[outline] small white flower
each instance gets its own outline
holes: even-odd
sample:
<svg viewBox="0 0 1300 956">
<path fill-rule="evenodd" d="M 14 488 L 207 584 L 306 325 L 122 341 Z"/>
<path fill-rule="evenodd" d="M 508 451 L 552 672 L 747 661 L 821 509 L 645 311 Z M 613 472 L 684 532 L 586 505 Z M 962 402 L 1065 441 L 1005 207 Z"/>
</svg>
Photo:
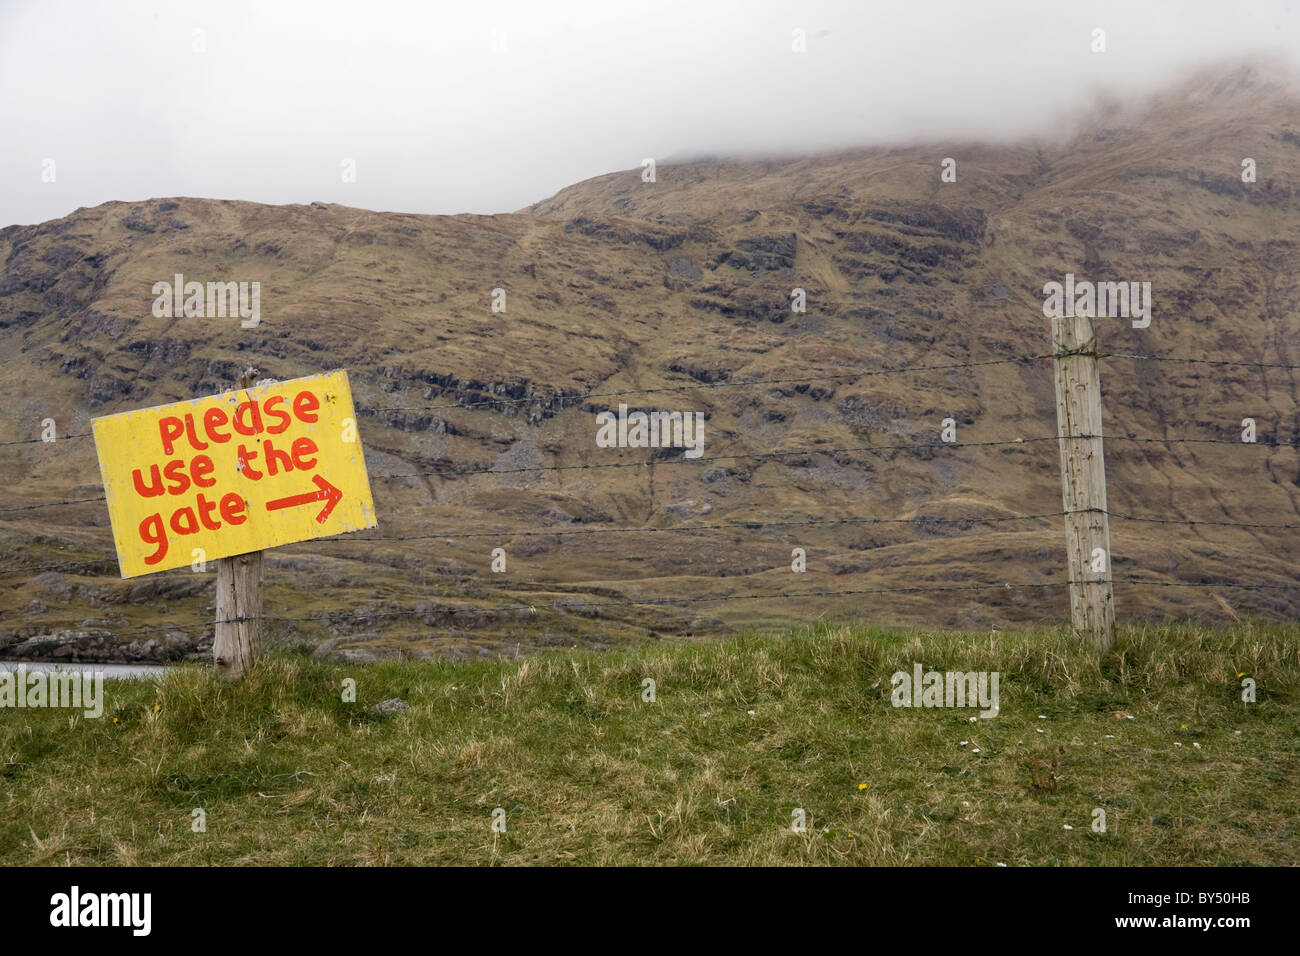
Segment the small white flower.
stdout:
<svg viewBox="0 0 1300 956">
<path fill-rule="evenodd" d="M 1106 740 L 1107 739 L 1115 739 L 1115 735 L 1105 735 Z"/>
<path fill-rule="evenodd" d="M 968 745 L 969 741 L 964 740 L 960 742 L 960 746 L 964 747 Z"/>
<path fill-rule="evenodd" d="M 1193 747 L 1198 750 L 1201 749 L 1201 744 L 1200 746 L 1199 742 L 1193 742 Z"/>
<path fill-rule="evenodd" d="M 1044 730 L 1040 728 L 1036 728 L 1036 732 L 1040 734 L 1044 734 L 1045 732 Z"/>
<path fill-rule="evenodd" d="M 1043 719 L 1047 719 L 1047 715 L 1038 715 L 1038 719 L 1042 720 Z"/>
<path fill-rule="evenodd" d="M 751 716 L 755 716 L 757 711 L 753 710 L 749 710 L 747 713 Z"/>
<path fill-rule="evenodd" d="M 977 747 L 972 749 L 972 753 L 978 754 L 982 751 Z"/>
<path fill-rule="evenodd" d="M 1064 825 L 1063 825 L 1065 830 L 1071 830 L 1075 829 L 1071 826 L 1072 825 L 1066 824 Z"/>
<path fill-rule="evenodd" d="M 968 718 L 968 721 L 974 723 L 977 721 L 977 718 L 974 716 Z"/>
<path fill-rule="evenodd" d="M 1126 715 L 1126 719 L 1136 719 L 1134 715 Z"/>
<path fill-rule="evenodd" d="M 995 864 L 998 867 L 1007 867 L 1007 863 L 999 862 Z"/>
</svg>

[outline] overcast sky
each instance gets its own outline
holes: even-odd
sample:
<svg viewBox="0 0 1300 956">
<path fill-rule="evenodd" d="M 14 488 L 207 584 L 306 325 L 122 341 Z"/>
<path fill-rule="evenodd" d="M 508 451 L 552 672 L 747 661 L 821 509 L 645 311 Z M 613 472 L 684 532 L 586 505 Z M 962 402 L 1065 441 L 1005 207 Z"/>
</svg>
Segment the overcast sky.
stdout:
<svg viewBox="0 0 1300 956">
<path fill-rule="evenodd" d="M 0 0 L 0 226 L 58 218 L 85 204 L 181 195 L 278 203 L 333 202 L 374 209 L 429 213 L 513 211 L 593 175 L 689 155 L 808 151 L 909 138 L 1025 136 L 1089 102 L 1098 85 L 1141 90 L 1198 63 L 1254 53 L 1279 54 L 1300 64 L 1300 0 L 1198 0 L 877 2 L 873 0 L 463 0 L 400 3 L 383 0 L 217 0 L 213 2 Z M 1093 29 L 1105 29 L 1106 53 L 1092 53 Z M 806 53 L 792 51 L 795 29 L 806 31 Z M 343 160 L 355 161 L 355 182 L 343 182 Z M 53 183 L 41 180 L 53 159 Z"/>
</svg>

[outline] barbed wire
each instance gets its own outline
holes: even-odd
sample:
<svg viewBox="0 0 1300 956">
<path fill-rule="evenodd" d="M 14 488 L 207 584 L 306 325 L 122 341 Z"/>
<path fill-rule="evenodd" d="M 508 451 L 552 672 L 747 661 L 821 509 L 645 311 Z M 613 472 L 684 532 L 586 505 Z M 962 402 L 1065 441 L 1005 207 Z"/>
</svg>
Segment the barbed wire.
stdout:
<svg viewBox="0 0 1300 956">
<path fill-rule="evenodd" d="M 1098 352 L 1084 348 L 1050 353 L 973 361 L 859 370 L 841 373 L 764 379 L 744 379 L 736 381 L 692 382 L 674 385 L 624 389 L 600 392 L 592 391 L 574 395 L 559 393 L 549 396 L 535 394 L 521 398 L 498 398 L 482 399 L 472 402 L 454 402 L 428 405 L 360 406 L 358 411 L 417 411 L 522 405 L 559 402 L 562 406 L 595 398 L 606 398 L 701 389 L 751 387 L 851 380 L 871 376 L 982 367 L 1009 364 L 1027 364 L 1031 362 L 1076 355 L 1201 365 L 1300 370 L 1300 365 L 1251 361 L 1220 360 L 1178 356 L 1163 356 L 1133 353 Z M 0 446 L 60 441 L 93 436 L 93 432 L 83 432 L 47 439 L 41 438 L 0 441 Z"/>
<path fill-rule="evenodd" d="M 1300 523 L 1256 523 L 1221 520 L 1192 519 L 1175 519 L 1152 516 L 1130 515 L 1125 513 L 1101 509 L 1079 509 L 1079 511 L 1098 511 L 1105 514 L 1109 517 L 1127 521 L 1155 523 L 1180 524 L 1191 527 L 1203 525 L 1235 527 L 1240 528 L 1277 530 L 1300 529 Z"/>
<path fill-rule="evenodd" d="M 445 409 L 465 409 L 488 406 L 513 406 L 559 402 L 562 407 L 569 403 L 577 403 L 596 398 L 606 398 L 701 389 L 751 387 L 849 380 L 880 375 L 979 367 L 1006 364 L 1022 364 L 1053 357 L 1050 355 L 1036 355 L 955 363 L 858 370 L 844 373 L 801 377 L 684 383 L 676 385 L 597 392 L 592 391 L 576 395 L 557 394 L 549 397 L 536 395 L 520 398 L 483 399 L 472 403 L 458 402 L 431 405 L 395 406 L 368 406 L 361 409 L 373 412 L 384 411 L 423 411 Z"/>
<path fill-rule="evenodd" d="M 1065 436 L 1071 438 L 1101 438 L 1105 441 L 1124 441 L 1136 443 L 1177 444 L 1218 444 L 1269 447 L 1300 447 L 1300 439 L 1278 440 L 1260 440 L 1249 442 L 1236 439 L 1188 438 L 1158 438 L 1118 435 L 1085 435 Z"/>
<path fill-rule="evenodd" d="M 648 467 L 660 465 L 704 463 L 740 459 L 770 459 L 796 455 L 839 454 L 857 452 L 878 453 L 888 451 L 1022 445 L 1047 441 L 1100 439 L 1104 441 L 1121 441 L 1162 444 L 1201 444 L 1252 445 L 1264 447 L 1299 447 L 1300 440 L 1243 442 L 1231 439 L 1185 438 L 1154 438 L 1116 435 L 1106 436 L 1083 433 L 1065 436 L 1045 436 L 999 440 L 939 442 L 912 442 L 900 444 L 848 446 L 827 448 L 814 447 L 771 452 L 737 453 L 689 458 L 684 455 L 631 462 L 585 463 L 570 465 L 541 465 L 512 468 L 485 467 L 464 469 L 444 469 L 422 472 L 371 475 L 376 480 L 423 477 L 451 477 L 480 474 L 512 474 L 529 472 L 631 467 Z"/>
<path fill-rule="evenodd" d="M 1286 584 L 1249 584 L 1238 582 L 1168 582 L 1139 578 L 1130 577 L 1112 578 L 1112 583 L 1128 584 L 1157 587 L 1197 587 L 1226 588 L 1252 590 L 1295 590 L 1300 589 L 1300 583 Z"/>
<path fill-rule="evenodd" d="M 684 383 L 678 385 L 565 395 L 561 393 L 550 397 L 534 395 L 522 398 L 481 399 L 474 402 L 456 402 L 428 405 L 375 406 L 363 407 L 361 411 L 420 411 L 560 403 L 560 407 L 596 398 L 609 398 L 665 392 L 715 388 L 758 387 L 771 385 L 853 380 L 869 376 L 990 366 L 1008 364 L 1027 364 L 1034 361 L 1078 355 L 1090 355 L 1100 358 L 1113 357 L 1144 360 L 1263 368 L 1300 369 L 1298 365 L 1257 362 L 1238 362 L 1180 357 L 1155 356 L 1126 353 L 1106 353 L 1077 349 L 1044 354 L 968 362 L 861 370 L 840 374 L 790 378 Z"/>
<path fill-rule="evenodd" d="M 106 564 L 116 563 L 116 557 L 109 556 L 104 558 L 63 562 L 51 564 L 0 569 L 0 576 L 6 576 L 12 574 L 24 572 L 51 570 L 72 567 L 95 567 Z"/>
<path fill-rule="evenodd" d="M 659 464 L 778 459 L 789 456 L 971 447 L 1004 446 L 1071 439 L 1095 439 L 1103 436 L 1084 434 L 1069 436 L 1049 436 L 973 442 L 919 442 L 718 455 L 689 459 L 684 456 L 632 462 L 585 463 L 573 465 L 540 465 L 507 469 L 498 467 L 460 468 L 371 476 L 376 480 L 492 474 L 518 474 L 534 472 L 653 466 Z M 535 531 L 500 531 L 318 539 L 343 543 L 379 540 L 401 541 L 422 539 L 644 533 L 696 533 L 713 530 L 898 523 L 953 524 L 1029 520 L 1069 515 L 1078 511 L 1063 511 L 1026 515 L 950 518 L 933 517 L 812 519 L 801 521 L 764 522 L 746 521 L 667 528 L 554 529 Z M 474 403 L 459 402 L 440 405 L 371 407 L 369 411 L 406 411 L 530 404 L 542 401 L 579 402 L 591 399 L 707 388 L 724 388 L 850 380 L 868 376 L 1024 363 L 1086 352 L 1082 349 L 1069 352 L 976 361 L 863 370 L 831 375 L 732 381 L 682 383 L 678 385 L 556 396 L 552 398 L 489 399 Z M 1108 440 L 1158 444 L 1250 444 L 1266 447 L 1296 447 L 1300 440 L 1241 442 L 1233 439 L 1165 438 L 1113 435 Z M 1228 366 L 1294 369 L 1300 367 L 1278 363 L 1248 362 L 1106 352 L 1101 357 Z M 1216 520 L 1175 519 L 1104 512 L 1109 516 L 1125 520 L 1173 524 L 1225 526 L 1246 528 L 1291 529 L 1300 525 L 1251 523 Z M 0 514 L 14 514 L 43 508 L 106 501 L 105 495 L 0 509 Z M 103 564 L 103 560 L 52 564 L 0 570 L 1 574 Z M 48 442 L 43 438 L 0 442 L 3 446 Z M 91 431 L 54 438 L 65 440 L 92 436 Z"/>
<path fill-rule="evenodd" d="M 426 613 L 459 614 L 537 613 L 542 610 L 573 612 L 616 607 L 667 607 L 749 600 L 787 600 L 813 598 L 988 591 L 1011 591 L 1106 583 L 1163 587 L 1251 590 L 1300 590 L 1300 584 L 1260 584 L 1239 582 L 1197 581 L 1170 582 L 1127 576 L 1122 577 L 1046 582 L 986 582 L 957 585 L 918 586 L 745 594 L 705 595 L 589 602 L 577 601 L 560 601 L 489 605 L 451 606 L 435 604 L 433 598 L 423 604 L 373 608 L 342 612 L 343 616 L 372 618 L 377 613 L 401 613 L 413 616 Z M 331 626 L 337 624 L 341 612 L 321 611 L 312 616 L 259 615 L 235 617 L 202 622 L 135 626 L 124 628 L 98 624 L 86 629 L 111 630 L 116 635 L 153 632 L 206 630 L 219 625 L 257 621 L 272 623 L 304 623 Z M 539 582 L 532 582 L 541 589 L 549 586 Z"/>
<path fill-rule="evenodd" d="M 881 518 L 859 517 L 829 518 L 775 521 L 747 520 L 707 524 L 662 527 L 564 528 L 530 531 L 501 530 L 486 532 L 474 532 L 430 533 L 411 535 L 338 536 L 326 539 L 315 539 L 320 542 L 351 543 L 371 541 L 398 541 L 432 539 L 462 539 L 486 537 L 536 537 L 599 534 L 678 533 L 696 533 L 705 531 L 734 529 L 757 530 L 768 528 L 817 526 L 830 527 L 842 524 L 905 524 L 924 523 L 947 524 L 998 522 L 1036 519 L 1079 513 L 1075 511 L 1059 511 L 1033 514 L 1004 515 L 980 517 L 946 518 L 922 516 L 907 518 Z"/>
<path fill-rule="evenodd" d="M 433 532 L 405 535 L 343 535 L 314 539 L 311 543 L 356 544 L 379 541 L 460 540 L 483 538 L 506 539 L 520 537 L 563 537 L 581 535 L 696 533 L 731 530 L 757 531 L 772 528 L 807 527 L 868 526 L 882 524 L 932 525 L 975 525 L 1016 521 L 1037 520 L 1081 514 L 1099 514 L 1124 521 L 1181 525 L 1186 527 L 1207 526 L 1276 530 L 1300 529 L 1300 523 L 1271 523 L 1243 522 L 1219 519 L 1173 518 L 1149 515 L 1135 515 L 1099 508 L 1084 508 L 1022 514 L 949 517 L 920 515 L 894 518 L 862 517 L 821 518 L 766 521 L 756 519 L 663 527 L 559 528 L 535 530 L 502 529 L 479 532 Z M 0 576 L 73 567 L 96 567 L 114 562 L 111 555 L 102 558 L 0 569 Z"/>
<path fill-rule="evenodd" d="M 41 508 L 65 505 L 91 502 L 106 501 L 106 496 L 100 495 L 101 496 L 76 499 L 64 499 L 64 500 L 11 508 L 0 509 L 0 514 L 7 514 L 35 510 Z"/>
<path fill-rule="evenodd" d="M 852 446 L 825 448 L 816 447 L 772 452 L 738 453 L 688 458 L 684 455 L 643 461 L 585 463 L 569 465 L 542 465 L 514 468 L 482 467 L 478 468 L 406 473 L 371 475 L 372 479 L 379 480 L 436 476 L 447 477 L 476 474 L 510 474 L 539 471 L 577 470 L 607 468 L 646 467 L 684 463 L 692 464 L 741 459 L 768 459 L 802 455 L 839 454 L 862 451 L 873 452 L 914 449 L 1019 445 L 1044 441 L 1058 441 L 1056 436 L 1001 440 L 941 443 L 910 442 L 905 444 Z M 1074 437 L 1095 437 L 1091 436 L 1069 436 Z"/>
<path fill-rule="evenodd" d="M 912 442 L 898 444 L 846 446 L 826 448 L 814 447 L 771 452 L 737 453 L 689 458 L 684 455 L 671 457 L 628 462 L 602 462 L 565 465 L 536 465 L 511 468 L 488 466 L 473 468 L 456 468 L 404 473 L 370 475 L 371 480 L 388 480 L 423 477 L 453 477 L 484 474 L 519 474 L 523 473 L 611 468 L 648 467 L 663 465 L 707 463 L 741 459 L 768 460 L 791 456 L 841 454 L 863 452 L 876 454 L 889 451 L 952 449 L 958 448 L 1010 446 L 1052 441 L 1100 439 L 1104 441 L 1121 441 L 1158 444 L 1215 444 L 1263 447 L 1300 447 L 1300 440 L 1243 442 L 1233 439 L 1171 437 L 1163 438 L 1117 435 L 1106 436 L 1083 433 L 1065 436 L 1044 436 L 986 441 Z M 107 500 L 104 495 L 77 499 L 69 499 L 17 507 L 0 509 L 0 514 L 8 514 L 50 507 Z"/>
<path fill-rule="evenodd" d="M 535 395 L 519 398 L 494 398 L 468 402 L 462 401 L 429 405 L 358 406 L 358 412 L 407 411 L 426 411 L 448 409 L 465 409 L 559 403 L 561 408 L 596 398 L 609 398 L 703 389 L 750 387 L 852 380 L 872 376 L 1017 364 L 1075 355 L 1222 366 L 1299 369 L 1298 365 L 1272 363 L 1201 359 L 1189 357 L 1158 356 L 1129 353 L 1102 353 L 1083 348 L 1043 354 L 974 361 L 874 369 L 861 369 L 850 372 L 812 376 L 731 381 L 699 382 L 568 395 L 560 393 L 550 397 Z M 0 447 L 53 442 L 43 438 L 0 441 Z M 54 437 L 55 442 L 94 436 L 92 431 Z M 1300 442 L 1293 440 L 1289 442 L 1254 442 L 1271 447 L 1282 445 L 1295 446 Z M 1235 442 L 1231 440 L 1183 439 L 1186 443 Z M 1167 439 L 1148 439 L 1153 442 Z"/>
<path fill-rule="evenodd" d="M 357 406 L 357 412 L 406 411 L 420 411 L 446 409 L 470 409 L 479 407 L 516 406 L 542 403 L 551 404 L 559 401 L 561 407 L 595 398 L 605 398 L 713 388 L 732 388 L 852 380 L 863 377 L 924 371 L 947 370 L 1007 364 L 1022 364 L 1053 357 L 1050 355 L 1036 355 L 968 362 L 860 370 L 845 373 L 797 377 L 709 382 L 693 382 L 674 385 L 566 395 L 561 392 L 549 397 L 537 395 L 517 399 L 505 398 L 484 399 L 473 402 L 458 402 L 430 405 L 392 406 Z M 52 442 L 43 438 L 0 441 L 0 446 L 4 446 Z M 63 436 L 55 436 L 54 442 L 93 436 L 92 431 Z"/>
<path fill-rule="evenodd" d="M 1027 364 L 1031 362 L 1076 355 L 1202 365 L 1300 370 L 1300 365 L 1281 363 L 1203 359 L 1191 357 L 1101 352 L 1082 348 L 1043 354 L 1015 356 L 1009 358 L 873 369 L 861 369 L 845 373 L 776 378 L 745 379 L 736 381 L 692 382 L 675 385 L 625 389 L 600 392 L 592 391 L 574 395 L 559 393 L 549 396 L 535 394 L 521 398 L 493 398 L 467 402 L 462 401 L 429 405 L 358 406 L 358 412 L 405 411 L 424 411 L 448 409 L 465 409 L 559 403 L 560 407 L 597 398 L 609 398 L 701 389 L 750 387 L 852 380 L 872 376 L 981 367 L 1010 364 Z M 0 441 L 0 447 L 36 443 L 49 443 L 93 436 L 93 432 L 81 432 L 49 439 L 39 438 Z"/>
<path fill-rule="evenodd" d="M 726 522 L 658 527 L 564 528 L 534 530 L 501 529 L 479 532 L 433 532 L 404 535 L 345 535 L 316 539 L 312 543 L 332 543 L 347 544 L 376 541 L 406 541 L 417 540 L 532 537 L 615 534 L 695 533 L 722 530 L 757 530 L 792 527 L 818 527 L 831 528 L 841 525 L 865 525 L 888 524 L 926 525 L 941 524 L 972 525 L 1041 519 L 1095 513 L 1122 520 L 1190 526 L 1206 525 L 1275 530 L 1300 529 L 1300 523 L 1254 523 L 1216 519 L 1170 518 L 1134 515 L 1098 508 L 1085 508 L 1021 514 L 949 517 L 922 515 L 892 518 L 864 517 L 819 518 L 770 521 L 754 519 Z"/>
<path fill-rule="evenodd" d="M 1266 523 L 1242 522 L 1218 519 L 1178 518 L 1131 514 L 1096 508 L 1087 508 L 1023 514 L 947 517 L 922 515 L 894 518 L 854 517 L 797 519 L 770 521 L 751 519 L 735 521 L 662 527 L 564 528 L 534 530 L 503 529 L 479 532 L 433 532 L 405 535 L 339 535 L 311 540 L 311 544 L 333 544 L 352 545 L 370 542 L 428 540 L 462 540 L 482 538 L 507 539 L 521 537 L 565 537 L 578 535 L 647 534 L 681 533 L 694 534 L 712 531 L 740 530 L 757 531 L 773 528 L 859 526 L 886 524 L 921 525 L 974 525 L 1043 519 L 1081 514 L 1097 513 L 1121 520 L 1150 523 L 1175 524 L 1188 527 L 1217 526 L 1251 529 L 1282 530 L 1300 529 L 1300 523 Z M 0 569 L 0 576 L 75 567 L 99 567 L 116 561 L 112 554 L 105 557 L 40 565 L 18 566 Z"/>
<path fill-rule="evenodd" d="M 0 441 L 0 446 L 5 446 L 38 443 L 49 443 L 93 436 L 92 431 L 62 436 L 56 436 L 52 439 L 41 438 Z"/>
<path fill-rule="evenodd" d="M 396 608 L 370 608 L 350 612 L 351 616 L 370 616 L 378 612 L 418 614 L 432 612 L 458 614 L 476 614 L 549 610 L 574 611 L 613 607 L 665 607 L 736 600 L 781 600 L 817 597 L 857 596 L 871 594 L 924 593 L 954 591 L 1035 589 L 1062 586 L 1070 582 L 1044 582 L 1016 583 L 999 582 L 962 585 L 943 585 L 935 587 L 910 586 L 895 588 L 851 589 L 763 594 L 706 595 L 591 602 L 569 601 L 533 602 L 501 605 L 467 606 L 403 605 Z M 116 629 L 118 634 L 154 631 L 206 629 L 220 624 L 241 623 L 255 620 L 278 623 L 312 623 L 329 626 L 331 616 L 337 617 L 339 612 L 321 611 L 311 616 L 255 615 L 184 624 L 150 625 Z M 565 586 L 531 582 L 534 586 L 555 588 Z M 1087 583 L 1103 583 L 1099 580 Z M 107 629 L 102 625 L 96 629 Z"/>
<path fill-rule="evenodd" d="M 1215 366 L 1253 367 L 1295 370 L 1300 370 L 1300 365 L 1277 363 L 1253 362 L 1202 359 L 1189 357 L 1165 356 L 1125 353 L 1098 353 L 1098 358 L 1120 358 L 1149 361 L 1159 361 L 1177 363 L 1200 364 Z"/>
<path fill-rule="evenodd" d="M 1242 442 L 1230 439 L 1186 438 L 1150 438 L 1130 436 L 1107 436 L 1083 433 L 1064 436 L 1040 436 L 999 440 L 939 442 L 911 442 L 900 444 L 847 446 L 827 448 L 814 447 L 771 452 L 737 453 L 689 458 L 685 455 L 631 462 L 604 462 L 567 465 L 540 465 L 512 468 L 486 467 L 372 475 L 371 479 L 380 480 L 425 477 L 451 477 L 480 474 L 513 474 L 533 472 L 705 463 L 741 459 L 765 460 L 800 455 L 846 454 L 855 452 L 878 453 L 889 451 L 1024 445 L 1048 441 L 1100 439 L 1104 441 L 1122 441 L 1163 444 L 1218 444 L 1269 447 L 1299 447 L 1300 440 Z"/>
</svg>

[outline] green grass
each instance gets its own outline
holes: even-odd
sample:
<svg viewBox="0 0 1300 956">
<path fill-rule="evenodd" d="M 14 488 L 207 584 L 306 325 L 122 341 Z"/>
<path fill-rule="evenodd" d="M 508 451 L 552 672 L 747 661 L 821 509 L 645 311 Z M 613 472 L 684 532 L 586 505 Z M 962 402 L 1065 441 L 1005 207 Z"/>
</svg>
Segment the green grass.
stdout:
<svg viewBox="0 0 1300 956">
<path fill-rule="evenodd" d="M 710 645 L 665 644 L 624 651 L 559 653 L 518 659 L 341 666 L 294 656 L 269 657 L 239 685 L 225 686 L 198 667 L 181 667 L 159 682 L 111 683 L 105 716 L 95 721 L 67 711 L 0 711 L 0 864 L 911 864 L 1006 865 L 1293 864 L 1300 862 L 1300 628 L 1245 624 L 1226 631 L 1183 625 L 1122 628 L 1113 651 L 1099 658 L 1062 630 L 988 634 L 890 633 L 831 624 L 783 635 L 747 635 Z M 971 724 L 972 710 L 893 708 L 889 676 L 916 661 L 929 668 L 1000 672 L 1001 714 Z M 412 709 L 390 717 L 372 713 L 370 706 L 392 696 L 408 700 Z M 1242 703 L 1239 672 L 1258 681 L 1258 702 Z M 1107 811 L 1107 833 L 1092 832 L 1093 808 Z M 207 832 L 191 832 L 193 809 L 206 812 Z M 357 703 L 341 700 L 347 677 L 356 679 Z M 657 682 L 657 701 L 642 701 L 643 679 Z M 806 812 L 807 832 L 791 830 L 795 807 Z M 491 831 L 493 809 L 505 810 L 505 833 Z"/>
</svg>

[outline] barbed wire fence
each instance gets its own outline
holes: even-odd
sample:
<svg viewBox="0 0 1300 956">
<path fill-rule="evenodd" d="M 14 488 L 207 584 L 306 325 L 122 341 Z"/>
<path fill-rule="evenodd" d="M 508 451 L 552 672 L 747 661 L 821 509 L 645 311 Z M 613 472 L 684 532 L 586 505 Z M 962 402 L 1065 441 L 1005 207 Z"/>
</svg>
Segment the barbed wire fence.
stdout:
<svg viewBox="0 0 1300 956">
<path fill-rule="evenodd" d="M 538 529 L 504 528 L 474 532 L 438 531 L 421 533 L 353 534 L 315 539 L 314 544 L 348 544 L 492 538 L 699 534 L 724 531 L 753 532 L 771 529 L 868 527 L 879 525 L 954 525 L 968 528 L 990 523 L 1037 522 L 1093 512 L 1123 522 L 1278 531 L 1300 530 L 1300 522 L 1247 522 L 1218 518 L 1190 518 L 1128 513 L 1106 507 L 960 517 L 850 517 L 785 520 L 756 519 L 706 523 L 693 522 L 661 527 L 553 527 Z M 1056 589 L 1076 584 L 1114 583 L 1141 588 L 1207 588 L 1248 591 L 1299 591 L 1300 583 L 1274 584 L 1228 580 L 1168 581 L 1131 575 L 1116 577 L 1107 572 L 1104 577 L 1030 582 L 980 582 L 944 585 L 716 594 L 603 601 L 549 601 L 491 605 L 437 606 L 439 614 L 497 614 L 534 615 L 544 610 L 579 613 L 617 607 L 668 608 L 752 600 L 809 600 L 843 597 Z M 418 404 L 357 406 L 358 414 L 455 410 L 504 410 L 540 405 L 553 412 L 581 406 L 593 400 L 701 390 L 755 388 L 853 381 L 878 376 L 1037 363 L 1060 358 L 1060 353 L 847 371 L 842 373 L 701 382 L 600 391 L 484 398 L 479 391 L 464 392 L 458 401 Z M 972 441 L 914 441 L 732 453 L 696 457 L 654 457 L 646 460 L 527 465 L 507 468 L 496 465 L 440 468 L 370 475 L 372 481 L 461 477 L 673 466 L 695 467 L 721 461 L 778 461 L 793 457 L 903 452 L 956 453 L 964 448 L 1017 446 L 1103 437 L 1083 433 Z M 1209 436 L 1105 435 L 1103 441 L 1164 445 L 1225 445 L 1248 449 L 1300 448 L 1300 435 L 1250 441 Z M 1130 353 L 1096 353 L 1096 357 L 1146 362 L 1296 371 L 1300 365 Z M 111 554 L 105 558 L 0 567 L 0 579 L 48 571 L 77 569 L 110 574 L 117 563 Z M 201 631 L 248 618 L 228 618 L 222 620 L 113 628 L 120 635 L 173 631 Z M 0 508 L 0 520 L 38 510 L 107 501 L 103 494 Z M 319 624 L 338 617 L 339 611 L 321 611 L 309 616 L 261 615 L 264 622 Z M 89 431 L 67 435 L 3 441 L 0 446 L 9 447 L 74 441 L 93 436 Z M 558 581 L 509 582 L 509 589 L 555 591 L 572 586 Z M 407 608 L 413 615 L 429 612 L 429 602 Z"/>
</svg>

